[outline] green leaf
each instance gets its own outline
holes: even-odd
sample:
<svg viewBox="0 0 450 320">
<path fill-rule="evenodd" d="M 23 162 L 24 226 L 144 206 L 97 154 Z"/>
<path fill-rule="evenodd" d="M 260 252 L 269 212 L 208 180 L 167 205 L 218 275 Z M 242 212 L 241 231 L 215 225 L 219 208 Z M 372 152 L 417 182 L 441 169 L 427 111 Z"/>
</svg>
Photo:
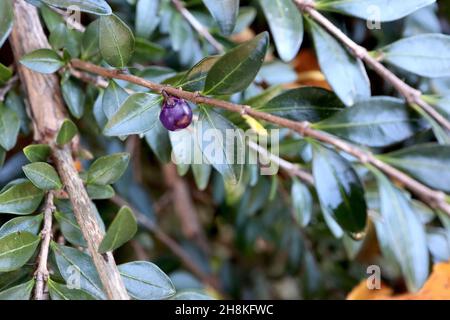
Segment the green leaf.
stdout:
<svg viewBox="0 0 450 320">
<path fill-rule="evenodd" d="M 269 43 L 269 36 L 267 32 L 263 32 L 253 39 L 234 48 L 229 51 L 224 55 L 213 65 L 206 78 L 205 89 L 206 94 L 221 95 L 231 94 L 242 91 L 248 87 L 255 78 L 262 65 Z"/>
<path fill-rule="evenodd" d="M 220 173 L 221 173 L 226 181 L 234 185 L 240 181 L 243 173 L 244 154 L 245 144 L 243 132 L 235 126 L 228 120 L 214 111 L 203 108 L 199 119 L 195 126 L 195 131 L 200 149 L 203 153 L 204 158 Z"/>
<path fill-rule="evenodd" d="M 110 226 L 101 243 L 98 250 L 99 253 L 105 253 L 109 251 L 112 251 L 120 247 L 134 237 L 137 231 L 137 224 L 136 219 L 131 209 L 125 206 L 120 209 Z"/>
<path fill-rule="evenodd" d="M 113 116 L 120 108 L 124 102 L 128 97 L 128 93 L 113 80 L 111 80 L 103 95 L 102 107 L 105 114 L 108 119 L 111 119 Z"/>
<path fill-rule="evenodd" d="M 62 188 L 62 183 L 56 171 L 52 166 L 47 163 L 43 162 L 36 162 L 29 164 L 22 167 L 23 170 L 28 179 L 37 187 L 44 190 L 58 190 Z"/>
<path fill-rule="evenodd" d="M 207 76 L 209 72 L 214 65 L 220 58 L 220 56 L 210 56 L 204 58 L 190 69 L 182 79 L 179 84 L 185 90 L 194 92 L 197 91 L 201 91 L 204 89 Z"/>
<path fill-rule="evenodd" d="M 46 162 L 49 157 L 51 153 L 51 149 L 49 145 L 43 144 L 34 144 L 28 146 L 23 149 L 23 152 L 27 158 L 30 162 Z"/>
<path fill-rule="evenodd" d="M 322 130 L 353 142 L 372 147 L 382 147 L 391 145 L 405 140 L 411 137 L 418 132 L 426 127 L 422 119 L 408 107 L 403 100 L 390 97 L 375 97 L 369 100 L 360 102 L 350 108 L 348 108 L 323 121 L 313 125 L 314 129 Z"/>
<path fill-rule="evenodd" d="M 128 165 L 130 157 L 129 153 L 118 153 L 110 155 L 101 157 L 96 160 L 90 167 L 88 171 L 87 183 L 90 184 L 106 185 L 115 183 L 122 175 L 125 171 Z"/>
<path fill-rule="evenodd" d="M 158 16 L 159 6 L 160 5 L 159 0 L 138 0 L 136 6 L 136 14 L 135 25 L 136 35 L 146 39 L 150 37 L 150 36 L 156 28 L 160 20 Z"/>
<path fill-rule="evenodd" d="M 315 145 L 313 149 L 313 174 L 317 191 L 321 206 L 323 210 L 329 212 L 339 225 L 346 231 L 352 234 L 361 232 L 365 229 L 367 214 L 367 208 L 364 196 L 364 190 L 359 178 L 349 162 L 337 153 L 329 149 Z"/>
<path fill-rule="evenodd" d="M 22 300 L 30 300 L 31 294 L 35 284 L 35 280 L 33 279 L 25 283 L 21 284 L 0 292 L 0 301 L 3 300 L 15 300 L 13 301 Z"/>
<path fill-rule="evenodd" d="M 223 0 L 219 1 L 215 0 L 203 0 L 203 2 L 219 25 L 222 35 L 230 35 L 234 30 L 239 10 L 239 0 Z"/>
<path fill-rule="evenodd" d="M 58 268 L 62 276 L 67 283 L 72 283 L 76 276 L 79 281 L 80 289 L 86 291 L 97 299 L 105 299 L 106 297 L 102 289 L 101 282 L 91 257 L 88 255 L 76 249 L 70 247 L 59 245 L 53 242 L 52 241 L 51 247 L 55 255 Z"/>
<path fill-rule="evenodd" d="M 167 275 L 153 263 L 142 261 L 133 262 L 124 264 L 118 266 L 120 272 L 127 290 L 132 298 L 140 300 L 159 300 L 168 298 L 175 294 L 175 289 L 171 281 Z"/>
<path fill-rule="evenodd" d="M 39 49 L 25 55 L 20 59 L 20 63 L 32 70 L 38 72 L 48 74 L 53 73 L 57 71 L 64 66 L 64 62 L 56 52 L 52 50 L 48 49 Z"/>
<path fill-rule="evenodd" d="M 87 244 L 83 236 L 80 228 L 77 222 L 73 213 L 71 212 L 60 211 L 56 211 L 54 215 L 60 226 L 61 231 L 65 239 L 74 245 L 83 247 L 87 247 Z"/>
<path fill-rule="evenodd" d="M 346 105 L 351 106 L 358 101 L 369 98 L 371 94 L 370 82 L 363 64 L 360 59 L 355 59 L 339 42 L 321 27 L 311 20 L 308 20 L 312 34 L 319 63 L 322 71 L 333 90 Z"/>
<path fill-rule="evenodd" d="M 329 117 L 345 108 L 345 107 L 335 94 L 325 89 L 313 87 L 304 87 L 300 88 L 294 89 L 285 92 L 269 101 L 266 105 L 256 109 L 282 117 L 297 121 L 305 121 L 316 122 Z"/>
<path fill-rule="evenodd" d="M 433 78 L 440 77 L 450 77 L 450 36 L 441 34 L 423 34 L 407 38 L 402 39 L 382 49 L 381 54 L 382 61 L 403 69 L 412 73 L 425 77 Z"/>
<path fill-rule="evenodd" d="M 15 112 L 8 108 L 6 108 L 0 101 L 0 143 L 1 147 L 8 151 L 12 149 L 15 145 L 17 141 L 17 137 L 20 129 L 20 120 L 18 116 Z"/>
<path fill-rule="evenodd" d="M 18 232 L 28 232 L 35 235 L 39 233 L 41 223 L 43 219 L 43 214 L 33 216 L 29 217 L 19 217 L 11 219 L 0 227 L 0 239 L 10 234 Z"/>
<path fill-rule="evenodd" d="M 112 15 L 112 9 L 105 0 L 40 0 L 43 2 L 51 6 L 66 9 L 76 6 L 80 11 L 94 14 L 99 15 Z"/>
<path fill-rule="evenodd" d="M 11 186 L 0 194 L 0 213 L 8 213 L 22 215 L 26 215 L 34 212 L 38 207 L 42 200 L 44 196 L 44 191 L 37 188 L 29 181 L 25 181 Z"/>
<path fill-rule="evenodd" d="M 208 184 L 212 171 L 212 169 L 211 165 L 203 163 L 204 164 L 193 164 L 191 165 L 194 178 L 196 184 L 198 189 L 200 190 L 204 190 L 207 188 Z"/>
<path fill-rule="evenodd" d="M 24 265 L 33 255 L 40 241 L 40 237 L 27 232 L 17 232 L 8 235 L 0 239 L 0 272 L 5 272 L 12 271 L 18 269 Z"/>
<path fill-rule="evenodd" d="M 321 0 L 317 2 L 317 10 L 326 10 L 339 12 L 364 19 L 374 20 L 382 22 L 386 22 L 400 19 L 423 7 L 427 6 L 435 2 L 435 0 L 409 0 L 404 2 L 387 0 L 357 0 L 359 1 L 351 0 Z"/>
<path fill-rule="evenodd" d="M 311 220 L 313 209 L 313 201 L 312 196 L 308 188 L 302 183 L 294 178 L 291 190 L 291 195 L 293 203 L 294 212 L 295 212 L 294 218 L 296 219 L 297 223 L 303 227 L 307 226 Z"/>
<path fill-rule="evenodd" d="M 80 289 L 69 288 L 68 285 L 58 283 L 49 278 L 47 283 L 50 296 L 52 300 L 96 300 L 92 295 L 85 291 Z"/>
<path fill-rule="evenodd" d="M 89 197 L 93 200 L 109 199 L 113 197 L 115 193 L 114 189 L 109 185 L 99 185 L 89 184 L 86 186 Z"/>
<path fill-rule="evenodd" d="M 428 277 L 429 269 L 429 259 L 425 229 L 411 205 L 408 199 L 399 189 L 392 185 L 384 175 L 375 169 L 372 169 L 377 178 L 380 197 L 381 219 L 378 223 L 382 225 L 383 236 L 401 269 L 406 281 L 406 285 L 410 291 L 417 291 L 422 287 Z"/>
<path fill-rule="evenodd" d="M 160 111 L 159 107 L 163 99 L 159 95 L 144 93 L 137 93 L 130 96 L 108 122 L 104 130 L 104 134 L 108 136 L 117 136 L 135 134 L 140 134 L 152 129 L 159 120 L 158 117 Z"/>
<path fill-rule="evenodd" d="M 11 68 L 7 67 L 1 63 L 0 64 L 0 85 L 4 85 L 12 76 L 13 75 L 13 71 Z"/>
<path fill-rule="evenodd" d="M 120 68 L 126 67 L 133 54 L 135 43 L 134 35 L 130 29 L 121 19 L 114 15 L 104 16 L 100 17 L 99 30 L 99 44 L 101 53 L 105 61 L 112 66 Z"/>
<path fill-rule="evenodd" d="M 388 163 L 407 173 L 409 175 L 429 186 L 432 188 L 438 189 L 448 193 L 450 192 L 450 146 L 446 145 L 428 144 L 424 144 L 411 147 L 379 156 L 383 161 Z"/>
<path fill-rule="evenodd" d="M 281 59 L 287 62 L 295 58 L 300 48 L 303 38 L 304 33 L 302 17 L 298 9 L 292 0 L 259 0 L 260 4 L 270 28 L 278 53 Z"/>
<path fill-rule="evenodd" d="M 13 26 L 14 15 L 13 10 L 13 0 L 4 0 L 0 1 L 0 48 L 2 47 L 7 38 L 8 38 Z"/>
<path fill-rule="evenodd" d="M 156 155 L 161 162 L 166 163 L 170 161 L 171 157 L 171 147 L 169 135 L 167 130 L 162 126 L 161 122 L 157 121 L 151 130 L 147 131 L 145 134 L 145 138 L 148 144 L 152 150 Z"/>
<path fill-rule="evenodd" d="M 81 45 L 81 57 L 84 61 L 95 56 L 100 53 L 99 44 L 99 20 L 96 20 L 90 23 L 83 34 Z"/>
<path fill-rule="evenodd" d="M 62 146 L 70 142 L 73 138 L 78 132 L 78 130 L 75 124 L 69 119 L 65 119 L 62 124 L 57 136 L 56 141 L 58 145 Z"/>
<path fill-rule="evenodd" d="M 61 80 L 61 87 L 62 93 L 64 100 L 68 107 L 70 112 L 75 118 L 80 119 L 84 112 L 85 101 L 86 99 L 85 91 L 81 85 L 78 81 L 70 78 Z"/>
</svg>

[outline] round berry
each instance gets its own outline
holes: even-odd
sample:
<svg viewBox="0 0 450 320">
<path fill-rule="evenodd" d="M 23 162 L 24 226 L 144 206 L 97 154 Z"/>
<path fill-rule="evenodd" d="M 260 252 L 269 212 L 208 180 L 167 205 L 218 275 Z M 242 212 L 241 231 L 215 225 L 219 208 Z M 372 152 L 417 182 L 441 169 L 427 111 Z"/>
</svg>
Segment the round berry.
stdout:
<svg viewBox="0 0 450 320">
<path fill-rule="evenodd" d="M 164 127 L 170 131 L 174 131 L 186 128 L 191 124 L 193 115 L 191 108 L 185 100 L 175 97 L 165 95 L 165 98 L 160 115 L 160 120 Z"/>
</svg>

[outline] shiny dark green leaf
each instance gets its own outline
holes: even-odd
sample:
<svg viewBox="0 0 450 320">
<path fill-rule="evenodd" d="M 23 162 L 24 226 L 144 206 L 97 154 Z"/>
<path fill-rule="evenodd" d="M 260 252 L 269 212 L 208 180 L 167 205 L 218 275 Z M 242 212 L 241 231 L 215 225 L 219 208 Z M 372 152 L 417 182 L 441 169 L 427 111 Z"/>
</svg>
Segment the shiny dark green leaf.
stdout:
<svg viewBox="0 0 450 320">
<path fill-rule="evenodd" d="M 109 199 L 113 197 L 115 193 L 114 189 L 109 185 L 100 185 L 88 184 L 86 187 L 89 197 L 93 200 Z"/>
<path fill-rule="evenodd" d="M 50 278 L 47 283 L 48 287 L 49 295 L 50 293 L 51 300 L 96 300 L 92 295 L 85 291 L 80 289 L 69 288 L 69 286 L 65 284 L 61 284 L 54 281 Z"/>
<path fill-rule="evenodd" d="M 0 146 L 6 150 L 11 150 L 15 145 L 17 141 L 17 137 L 20 129 L 20 120 L 16 112 L 12 111 L 11 109 L 7 108 L 0 101 Z"/>
<path fill-rule="evenodd" d="M 63 97 L 68 107 L 70 112 L 75 118 L 80 119 L 84 112 L 85 100 L 86 98 L 84 89 L 78 81 L 70 78 L 61 80 L 61 88 Z"/>
<path fill-rule="evenodd" d="M 113 80 L 111 80 L 103 95 L 103 100 L 102 104 L 104 113 L 108 119 L 111 119 L 114 114 L 118 111 L 124 102 L 128 97 L 128 93 Z"/>
<path fill-rule="evenodd" d="M 73 283 L 74 275 L 78 277 L 79 281 L 80 289 L 86 291 L 97 299 L 105 299 L 106 297 L 102 289 L 101 282 L 91 257 L 85 253 L 73 248 L 56 244 L 57 243 L 51 242 L 51 248 L 55 255 L 58 268 L 65 281 L 69 283 Z"/>
<path fill-rule="evenodd" d="M 9 36 L 10 33 L 12 29 L 14 17 L 13 8 L 13 0 L 2 0 L 4 1 L 0 1 L 0 47 L 2 47 L 4 43 Z"/>
<path fill-rule="evenodd" d="M 422 144 L 390 153 L 380 156 L 383 161 L 388 163 L 407 173 L 409 175 L 431 187 L 437 189 L 450 193 L 450 146 L 433 144 Z"/>
<path fill-rule="evenodd" d="M 359 178 L 349 162 L 337 153 L 329 149 L 317 146 L 314 146 L 313 159 L 313 172 L 316 188 L 320 202 L 322 208 L 331 214 L 338 224 L 346 231 L 353 234 L 361 232 L 364 230 L 366 224 L 367 208 L 364 196 L 364 190 Z"/>
<path fill-rule="evenodd" d="M 450 77 L 450 36 L 441 34 L 424 34 L 402 39 L 382 49 L 381 57 L 383 61 L 400 68 L 421 76 L 433 78 L 438 77 Z"/>
<path fill-rule="evenodd" d="M 313 211 L 313 199 L 311 194 L 308 188 L 302 183 L 294 178 L 291 190 L 291 195 L 293 204 L 294 212 L 295 213 L 294 217 L 299 224 L 304 227 L 308 225 L 311 220 Z"/>
<path fill-rule="evenodd" d="M 138 0 L 136 6 L 136 14 L 135 25 L 136 35 L 145 39 L 149 38 L 158 25 L 160 18 L 158 17 L 158 13 L 160 2 L 159 0 Z"/>
<path fill-rule="evenodd" d="M 133 238 L 137 231 L 137 224 L 136 219 L 131 209 L 127 207 L 122 207 L 119 211 L 108 229 L 108 230 L 99 246 L 98 251 L 100 253 L 104 253 L 115 250 Z"/>
<path fill-rule="evenodd" d="M 36 162 L 29 164 L 22 167 L 23 170 L 28 179 L 37 187 L 43 190 L 56 190 L 62 188 L 62 183 L 56 171 L 52 166 L 47 163 L 43 162 Z"/>
<path fill-rule="evenodd" d="M 22 215 L 26 215 L 34 212 L 38 207 L 42 200 L 44 196 L 44 191 L 36 187 L 29 181 L 24 181 L 14 185 L 8 188 L 0 194 L 0 213 L 8 213 Z"/>
<path fill-rule="evenodd" d="M 127 168 L 130 157 L 129 153 L 117 153 L 115 154 L 109 155 L 98 158 L 90 167 L 88 171 L 87 183 L 91 184 L 106 185 L 113 184 L 120 178 Z"/>
<path fill-rule="evenodd" d="M 51 6 L 65 9 L 72 8 L 75 6 L 81 11 L 98 15 L 111 15 L 112 13 L 111 7 L 108 5 L 107 1 L 103 0 L 40 0 L 43 2 Z"/>
<path fill-rule="evenodd" d="M 403 100 L 389 97 L 376 97 L 369 100 L 360 102 L 350 108 L 344 110 L 323 121 L 313 125 L 314 128 L 325 131 L 356 143 L 373 147 L 382 147 L 391 145 L 405 140 L 427 127 L 417 114 L 410 110 Z"/>
<path fill-rule="evenodd" d="M 17 285 L 13 287 L 0 292 L 0 301 L 3 300 L 15 300 L 13 301 L 22 300 L 30 300 L 31 294 L 35 284 L 35 280 L 34 279 L 25 283 Z"/>
<path fill-rule="evenodd" d="M 404 17 L 419 9 L 435 2 L 435 0 L 410 0 L 403 2 L 399 1 L 383 0 L 320 0 L 317 5 L 317 9 L 335 11 L 361 18 L 363 19 L 374 20 L 382 22 L 386 22 L 396 20 Z"/>
<path fill-rule="evenodd" d="M 305 121 L 316 122 L 329 117 L 345 108 L 345 107 L 335 94 L 325 89 L 313 87 L 304 87 L 300 88 L 294 89 L 285 92 L 277 96 L 260 108 L 258 110 L 266 112 L 297 121 Z"/>
<path fill-rule="evenodd" d="M 28 232 L 32 234 L 37 235 L 40 229 L 40 226 L 43 219 L 43 214 L 33 216 L 29 217 L 20 217 L 14 218 L 3 224 L 0 228 L 0 238 L 13 233 L 18 232 Z"/>
<path fill-rule="evenodd" d="M 139 300 L 155 300 L 166 299 L 175 294 L 175 289 L 170 279 L 159 267 L 152 263 L 144 261 L 138 261 L 119 265 L 118 267 L 130 296 Z"/>
<path fill-rule="evenodd" d="M 239 10 L 239 0 L 203 0 L 203 2 L 219 25 L 221 32 L 225 35 L 229 35 L 234 30 Z"/>
<path fill-rule="evenodd" d="M 297 54 L 300 48 L 303 38 L 304 31 L 303 26 L 303 20 L 300 12 L 292 0 L 259 0 L 261 6 L 271 30 L 278 53 L 281 59 L 287 62 L 292 60 Z"/>
<path fill-rule="evenodd" d="M 206 94 L 221 95 L 231 94 L 242 91 L 248 87 L 255 78 L 262 65 L 269 43 L 269 36 L 267 32 L 263 32 L 251 40 L 240 45 L 230 50 L 217 61 L 210 70 L 207 76 L 204 90 Z"/>
<path fill-rule="evenodd" d="M 50 156 L 51 150 L 50 146 L 46 144 L 33 144 L 28 146 L 23 149 L 23 152 L 27 158 L 30 162 L 46 162 L 49 156 Z"/>
<path fill-rule="evenodd" d="M 15 270 L 23 266 L 33 255 L 40 241 L 40 237 L 27 232 L 20 232 L 20 231 L 8 235 L 0 239 L 0 272 L 6 272 Z"/>
<path fill-rule="evenodd" d="M 379 222 L 382 226 L 383 237 L 390 252 L 399 264 L 409 290 L 414 292 L 420 289 L 428 277 L 429 269 L 429 257 L 427 245 L 425 229 L 418 216 L 414 211 L 408 198 L 381 173 L 377 171 L 374 171 L 378 181 L 380 200 L 381 221 Z"/>
<path fill-rule="evenodd" d="M 47 74 L 56 72 L 62 67 L 64 66 L 64 62 L 55 51 L 48 49 L 39 49 L 25 55 L 20 59 L 20 63 L 32 70 L 38 72 Z"/>
<path fill-rule="evenodd" d="M 101 53 L 105 61 L 112 66 L 119 68 L 123 68 L 126 67 L 133 54 L 135 43 L 134 35 L 130 29 L 121 19 L 114 15 L 104 16 L 100 17 L 99 30 L 99 44 Z"/>
<path fill-rule="evenodd" d="M 62 124 L 60 129 L 57 135 L 56 141 L 58 145 L 62 146 L 70 142 L 73 138 L 78 132 L 78 130 L 76 126 L 71 120 L 67 119 L 65 119 Z"/>
<path fill-rule="evenodd" d="M 330 85 L 336 94 L 346 105 L 351 106 L 357 102 L 369 98 L 371 94 L 370 82 L 363 64 L 360 59 L 355 59 L 337 40 L 315 22 L 308 20 L 314 41 L 316 51 L 321 69 Z"/>
<path fill-rule="evenodd" d="M 140 134 L 152 129 L 159 120 L 158 117 L 160 110 L 159 106 L 162 102 L 162 98 L 158 95 L 143 93 L 136 93 L 127 98 L 120 108 L 112 117 L 108 122 L 104 130 L 104 134 L 108 136 L 117 136 L 135 134 Z"/>
<path fill-rule="evenodd" d="M 80 228 L 77 222 L 73 213 L 71 212 L 60 211 L 56 211 L 54 215 L 59 224 L 62 233 L 65 239 L 74 245 L 83 247 L 87 247 L 87 245 Z"/>
</svg>

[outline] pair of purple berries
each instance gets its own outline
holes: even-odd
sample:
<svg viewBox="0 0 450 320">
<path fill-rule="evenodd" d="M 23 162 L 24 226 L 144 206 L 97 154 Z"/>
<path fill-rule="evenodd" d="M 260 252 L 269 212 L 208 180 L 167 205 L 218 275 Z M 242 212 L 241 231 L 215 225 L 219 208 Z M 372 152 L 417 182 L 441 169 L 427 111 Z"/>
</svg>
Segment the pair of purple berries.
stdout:
<svg viewBox="0 0 450 320">
<path fill-rule="evenodd" d="M 164 101 L 160 115 L 160 120 L 163 125 L 166 129 L 171 131 L 175 131 L 183 129 L 187 127 L 191 124 L 193 116 L 192 109 L 184 99 L 179 98 L 168 95 L 166 92 L 163 92 L 164 97 Z"/>
</svg>

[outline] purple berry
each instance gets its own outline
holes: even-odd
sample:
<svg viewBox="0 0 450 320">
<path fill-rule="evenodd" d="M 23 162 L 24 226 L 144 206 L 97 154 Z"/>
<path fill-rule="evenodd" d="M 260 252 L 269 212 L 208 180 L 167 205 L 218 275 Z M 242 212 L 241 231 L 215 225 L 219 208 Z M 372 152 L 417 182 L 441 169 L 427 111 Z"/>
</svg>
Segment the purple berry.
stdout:
<svg viewBox="0 0 450 320">
<path fill-rule="evenodd" d="M 174 131 L 186 128 L 191 124 L 193 116 L 192 109 L 185 100 L 175 97 L 169 96 L 165 93 L 165 98 L 160 115 L 160 120 L 164 127 L 170 131 Z"/>
</svg>

